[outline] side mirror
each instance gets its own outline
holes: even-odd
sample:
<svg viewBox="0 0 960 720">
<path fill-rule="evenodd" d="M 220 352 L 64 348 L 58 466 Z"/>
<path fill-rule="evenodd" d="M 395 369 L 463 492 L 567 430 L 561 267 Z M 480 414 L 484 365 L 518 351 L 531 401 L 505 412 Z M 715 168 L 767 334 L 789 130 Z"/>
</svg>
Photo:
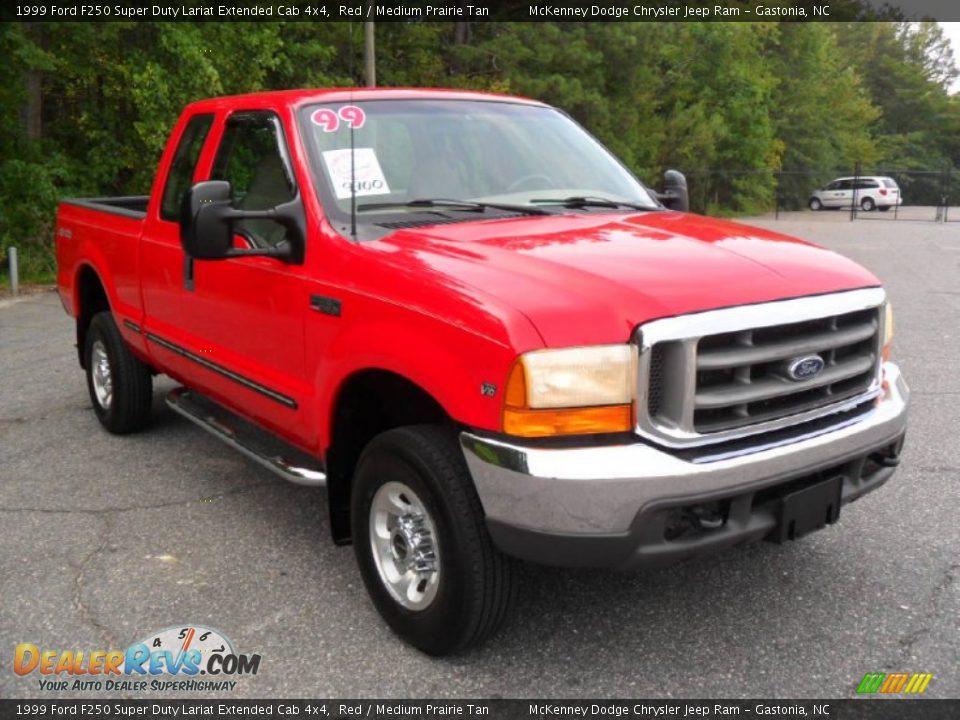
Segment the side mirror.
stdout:
<svg viewBox="0 0 960 720">
<path fill-rule="evenodd" d="M 689 211 L 689 197 L 687 183 L 685 176 L 681 172 L 671 169 L 664 172 L 664 188 L 663 192 L 657 194 L 658 198 L 663 204 L 669 208 L 683 212 Z"/>
<path fill-rule="evenodd" d="M 195 259 L 224 259 L 232 244 L 232 230 L 224 215 L 225 211 L 229 211 L 231 190 L 229 181 L 208 181 L 195 184 L 184 196 L 181 204 L 180 221 L 180 240 L 186 254 Z"/>
<path fill-rule="evenodd" d="M 183 198 L 180 216 L 180 240 L 186 254 L 195 260 L 213 260 L 246 256 L 267 256 L 294 263 L 302 262 L 305 236 L 305 216 L 299 196 L 274 208 L 254 211 L 238 210 L 231 207 L 231 187 L 228 181 L 205 181 L 193 185 Z M 237 249 L 233 247 L 234 221 L 264 219 L 275 221 L 286 227 L 291 241 L 281 243 L 274 247 L 251 249 Z"/>
</svg>

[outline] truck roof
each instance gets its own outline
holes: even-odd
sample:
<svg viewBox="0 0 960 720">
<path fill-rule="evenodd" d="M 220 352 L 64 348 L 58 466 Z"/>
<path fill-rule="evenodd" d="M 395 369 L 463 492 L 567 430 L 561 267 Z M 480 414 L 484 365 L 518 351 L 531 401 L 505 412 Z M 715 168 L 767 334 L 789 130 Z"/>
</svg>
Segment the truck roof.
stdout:
<svg viewBox="0 0 960 720">
<path fill-rule="evenodd" d="M 227 108 L 231 109 L 241 105 L 251 107 L 270 107 L 287 106 L 296 107 L 313 102 L 349 102 L 369 100 L 399 100 L 420 99 L 469 100 L 494 101 L 543 106 L 541 102 L 527 98 L 503 94 L 436 88 L 314 88 L 271 91 L 216 97 L 198 101 L 186 106 L 189 111 L 207 111 Z"/>
</svg>

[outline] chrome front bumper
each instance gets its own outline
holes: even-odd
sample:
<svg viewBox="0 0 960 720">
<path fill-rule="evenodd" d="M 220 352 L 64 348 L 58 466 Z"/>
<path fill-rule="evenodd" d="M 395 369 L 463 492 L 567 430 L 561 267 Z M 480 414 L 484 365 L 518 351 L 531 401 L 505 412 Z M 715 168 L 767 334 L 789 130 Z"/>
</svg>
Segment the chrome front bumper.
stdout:
<svg viewBox="0 0 960 720">
<path fill-rule="evenodd" d="M 866 457 L 897 442 L 905 434 L 909 391 L 896 364 L 883 364 L 883 392 L 870 408 L 850 420 L 776 444 L 757 435 L 755 444 L 730 451 L 715 445 L 696 457 L 638 441 L 619 445 L 564 448 L 527 446 L 466 432 L 460 436 L 463 451 L 491 528 L 516 530 L 556 538 L 630 538 L 638 533 L 637 522 L 646 509 L 750 493 Z M 880 481 L 863 490 L 844 488 L 844 502 L 884 482 L 892 469 Z"/>
</svg>

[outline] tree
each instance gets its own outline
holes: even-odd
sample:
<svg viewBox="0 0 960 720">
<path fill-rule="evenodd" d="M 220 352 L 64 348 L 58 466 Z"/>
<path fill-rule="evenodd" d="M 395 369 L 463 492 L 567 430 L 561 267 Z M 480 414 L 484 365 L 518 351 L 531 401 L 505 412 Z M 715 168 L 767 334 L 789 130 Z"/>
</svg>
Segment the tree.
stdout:
<svg viewBox="0 0 960 720">
<path fill-rule="evenodd" d="M 771 39 L 771 51 L 777 83 L 773 93 L 773 117 L 777 137 L 782 146 L 781 168 L 784 172 L 779 187 L 781 201 L 791 207 L 802 207 L 813 188 L 837 175 L 850 173 L 857 162 L 874 163 L 879 152 L 869 131 L 879 116 L 879 110 L 872 104 L 855 69 L 845 62 L 838 47 L 835 27 L 824 23 L 785 23 L 780 25 L 777 36 Z"/>
</svg>

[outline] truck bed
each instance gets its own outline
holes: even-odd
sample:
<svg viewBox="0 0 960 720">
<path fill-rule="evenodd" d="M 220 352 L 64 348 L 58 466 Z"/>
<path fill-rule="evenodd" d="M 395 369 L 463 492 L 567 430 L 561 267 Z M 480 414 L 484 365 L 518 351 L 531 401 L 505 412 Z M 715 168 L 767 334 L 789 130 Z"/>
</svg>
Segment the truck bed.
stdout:
<svg viewBox="0 0 960 720">
<path fill-rule="evenodd" d="M 123 196 L 88 198 L 65 198 L 62 203 L 115 214 L 141 219 L 145 217 L 149 200 L 148 194 L 141 196 Z"/>
<path fill-rule="evenodd" d="M 71 198 L 62 200 L 58 210 L 55 236 L 58 267 L 58 286 L 64 306 L 70 314 L 75 314 L 75 284 L 80 271 L 85 267 L 94 271 L 107 294 L 110 304 L 118 319 L 127 318 L 138 320 L 141 310 L 138 269 L 138 244 L 147 216 L 148 196 L 117 196 L 119 197 Z"/>
</svg>

